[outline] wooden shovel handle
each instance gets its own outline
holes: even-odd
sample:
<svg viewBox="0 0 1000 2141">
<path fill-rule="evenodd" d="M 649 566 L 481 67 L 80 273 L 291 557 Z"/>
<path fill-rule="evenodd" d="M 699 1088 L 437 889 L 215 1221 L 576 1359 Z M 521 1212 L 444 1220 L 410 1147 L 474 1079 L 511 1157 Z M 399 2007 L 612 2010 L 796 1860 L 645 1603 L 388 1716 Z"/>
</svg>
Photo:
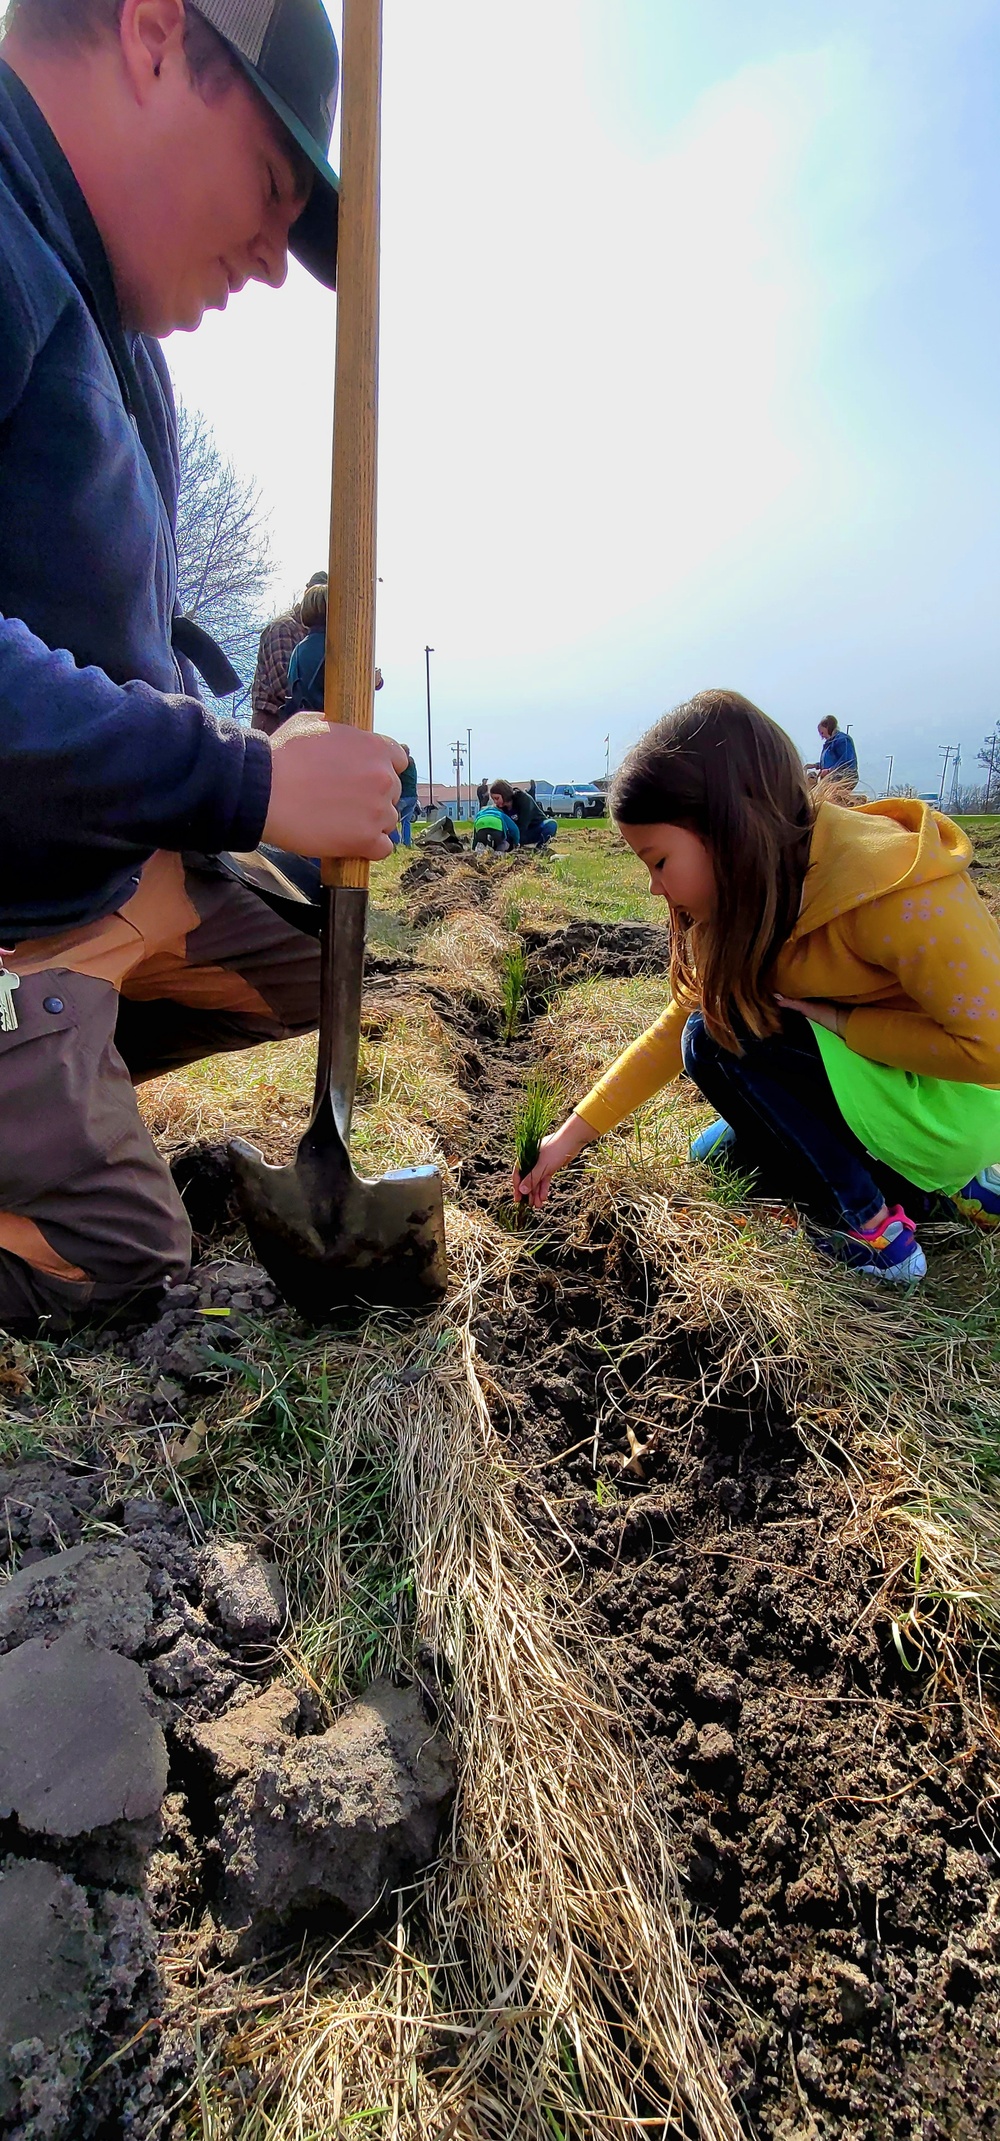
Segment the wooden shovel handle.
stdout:
<svg viewBox="0 0 1000 2141">
<path fill-rule="evenodd" d="M 344 0 L 341 175 L 339 213 L 334 429 L 324 702 L 327 721 L 373 730 L 375 624 L 380 195 L 380 137 L 382 0 Z M 323 862 L 323 883 L 366 889 L 370 875 L 367 860 L 337 859 Z"/>
</svg>

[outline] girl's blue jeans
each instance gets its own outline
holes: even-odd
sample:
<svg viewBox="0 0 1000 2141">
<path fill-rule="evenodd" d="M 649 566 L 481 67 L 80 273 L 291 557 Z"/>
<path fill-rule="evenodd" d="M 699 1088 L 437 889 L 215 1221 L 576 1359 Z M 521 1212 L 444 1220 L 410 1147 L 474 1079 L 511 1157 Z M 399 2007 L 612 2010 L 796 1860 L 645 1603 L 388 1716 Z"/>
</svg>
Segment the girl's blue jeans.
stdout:
<svg viewBox="0 0 1000 2141">
<path fill-rule="evenodd" d="M 810 1022 L 799 1013 L 784 1013 L 781 1033 L 760 1040 L 741 1032 L 743 1054 L 729 1053 L 708 1034 L 700 1011 L 688 1018 L 682 1037 L 683 1065 L 692 1081 L 734 1131 L 735 1145 L 726 1156 L 731 1166 L 757 1175 L 762 1192 L 798 1206 L 820 1223 L 846 1230 L 867 1227 L 885 1204 L 903 1203 L 914 1220 L 927 1215 L 934 1199 L 871 1156 L 845 1120 L 837 1104 Z"/>
</svg>

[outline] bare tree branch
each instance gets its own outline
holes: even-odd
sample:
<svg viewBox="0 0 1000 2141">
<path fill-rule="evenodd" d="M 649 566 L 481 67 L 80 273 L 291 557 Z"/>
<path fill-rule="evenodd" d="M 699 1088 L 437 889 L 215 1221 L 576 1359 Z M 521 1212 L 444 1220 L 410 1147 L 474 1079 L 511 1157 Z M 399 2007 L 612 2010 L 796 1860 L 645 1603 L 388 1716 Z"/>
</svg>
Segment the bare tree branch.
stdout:
<svg viewBox="0 0 1000 2141">
<path fill-rule="evenodd" d="M 178 604 L 182 614 L 197 622 L 220 642 L 244 682 L 236 703 L 241 705 L 249 693 L 260 632 L 268 614 L 267 594 L 272 575 L 268 526 L 257 484 L 242 477 L 222 455 L 204 415 L 178 404 L 180 479 L 177 516 Z"/>
</svg>

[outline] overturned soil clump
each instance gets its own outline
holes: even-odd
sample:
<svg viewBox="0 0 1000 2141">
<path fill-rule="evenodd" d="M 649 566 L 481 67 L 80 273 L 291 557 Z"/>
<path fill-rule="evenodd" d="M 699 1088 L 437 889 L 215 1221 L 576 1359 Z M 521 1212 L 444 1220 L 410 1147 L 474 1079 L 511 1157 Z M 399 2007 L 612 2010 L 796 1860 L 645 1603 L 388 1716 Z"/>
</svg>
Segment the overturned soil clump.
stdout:
<svg viewBox="0 0 1000 2141">
<path fill-rule="evenodd" d="M 415 929 L 424 929 L 446 920 L 458 913 L 486 906 L 504 878 L 539 861 L 538 850 L 529 849 L 502 856 L 482 851 L 455 852 L 430 847 L 420 850 L 401 875 L 400 886 L 411 904 L 407 919 Z"/>
<path fill-rule="evenodd" d="M 10 2141 L 97 2141 L 182 2134 L 171 2109 L 186 2097 L 195 2067 L 194 2030 L 206 2007 L 198 1985 L 307 1931 L 341 1934 L 359 1918 L 381 1913 L 387 1896 L 430 1859 L 454 1788 L 454 1760 L 416 1688 L 378 1681 L 332 1716 L 307 1680 L 295 1681 L 281 1655 L 290 1620 L 281 1570 L 256 1544 L 201 1535 L 196 1515 L 156 1499 L 114 1499 L 112 1477 L 95 1454 L 77 1463 L 33 1459 L 0 1470 L 0 1955 L 0 2134 Z M 131 1341 L 148 1391 L 131 1402 L 132 1419 L 183 1427 L 178 1403 L 193 1404 L 219 1370 L 216 1333 L 197 1320 L 200 1297 L 238 1345 L 241 1314 L 275 1311 L 274 1290 L 255 1266 L 217 1261 L 174 1291 L 157 1323 Z M 167 1994 L 163 1966 L 168 1953 L 176 1969 L 179 1938 L 190 1957 L 188 2006 Z"/>
<path fill-rule="evenodd" d="M 520 933 L 530 960 L 530 985 L 533 997 L 557 983 L 561 986 L 599 974 L 616 979 L 669 972 L 670 959 L 667 932 L 660 926 L 634 922 L 609 923 L 574 921 L 563 928 L 547 931 L 526 928 Z"/>
</svg>

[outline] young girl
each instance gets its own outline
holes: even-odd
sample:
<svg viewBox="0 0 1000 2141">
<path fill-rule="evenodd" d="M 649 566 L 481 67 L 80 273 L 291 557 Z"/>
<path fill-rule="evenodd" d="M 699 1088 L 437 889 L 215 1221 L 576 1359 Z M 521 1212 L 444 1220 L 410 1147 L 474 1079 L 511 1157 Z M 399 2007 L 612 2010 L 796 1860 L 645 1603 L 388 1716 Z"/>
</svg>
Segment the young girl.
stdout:
<svg viewBox="0 0 1000 2141">
<path fill-rule="evenodd" d="M 656 1024 L 623 1054 L 542 1146 L 537 1164 L 514 1190 L 540 1206 L 556 1171 L 684 1070 L 721 1117 L 691 1148 L 696 1158 L 727 1151 L 733 1164 L 756 1173 L 763 1191 L 798 1205 L 825 1233 L 819 1245 L 864 1272 L 893 1282 L 920 1279 L 927 1265 L 905 1202 L 921 1218 L 942 1191 L 983 1225 L 1000 1225 L 1000 934 L 967 874 L 971 844 L 955 825 L 919 801 L 893 799 L 850 810 L 811 796 L 797 750 L 770 718 L 736 693 L 708 690 L 660 721 L 627 756 L 608 797 L 612 816 L 670 908 L 672 1002 Z"/>
</svg>

